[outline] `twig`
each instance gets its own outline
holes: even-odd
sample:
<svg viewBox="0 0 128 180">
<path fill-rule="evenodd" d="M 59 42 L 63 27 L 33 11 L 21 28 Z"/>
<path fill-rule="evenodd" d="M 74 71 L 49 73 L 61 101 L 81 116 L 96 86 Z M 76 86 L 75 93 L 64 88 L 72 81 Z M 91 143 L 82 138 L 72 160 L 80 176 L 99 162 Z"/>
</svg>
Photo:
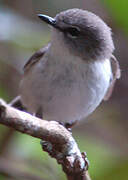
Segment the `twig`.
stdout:
<svg viewBox="0 0 128 180">
<path fill-rule="evenodd" d="M 4 153 L 6 153 L 6 148 L 8 147 L 8 143 L 9 144 L 12 137 L 15 131 L 14 129 L 11 128 L 7 129 L 7 130 L 5 134 L 2 138 L 0 145 L 0 157 L 2 155 L 3 157 Z M 23 111 L 26 111 L 25 107 L 24 107 L 21 102 L 21 98 L 22 97 L 18 96 L 12 100 L 9 104 L 11 106 Z"/>
<path fill-rule="evenodd" d="M 62 165 L 62 167 L 67 176 L 68 180 L 90 180 L 90 178 L 86 169 L 87 166 L 85 158 L 80 152 L 80 151 L 77 145 L 70 132 L 64 127 L 57 122 L 55 121 L 50 121 L 42 120 L 27 113 L 16 109 L 7 104 L 2 100 L 0 100 L 0 123 L 9 127 L 11 127 L 18 131 L 23 133 L 28 134 L 34 137 L 39 138 L 43 140 L 48 142 L 43 143 L 43 149 L 49 153 L 52 157 L 56 158 L 57 162 Z"/>
</svg>

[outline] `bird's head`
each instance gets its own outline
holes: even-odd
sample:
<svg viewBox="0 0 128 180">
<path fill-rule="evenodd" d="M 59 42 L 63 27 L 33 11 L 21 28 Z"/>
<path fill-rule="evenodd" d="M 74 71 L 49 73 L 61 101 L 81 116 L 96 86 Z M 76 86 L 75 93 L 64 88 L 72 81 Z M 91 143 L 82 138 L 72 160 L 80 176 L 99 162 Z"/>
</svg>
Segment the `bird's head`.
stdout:
<svg viewBox="0 0 128 180">
<path fill-rule="evenodd" d="M 111 30 L 106 24 L 103 20 L 96 15 L 90 12 L 84 10 L 78 9 L 70 9 L 57 14 L 54 18 L 41 14 L 38 15 L 41 19 L 52 26 L 54 30 L 53 31 L 58 37 L 57 39 L 61 42 L 63 42 L 68 49 L 73 55 L 78 56 L 85 60 L 101 60 L 109 58 L 112 54 L 114 49 L 114 46 L 111 33 Z"/>
</svg>

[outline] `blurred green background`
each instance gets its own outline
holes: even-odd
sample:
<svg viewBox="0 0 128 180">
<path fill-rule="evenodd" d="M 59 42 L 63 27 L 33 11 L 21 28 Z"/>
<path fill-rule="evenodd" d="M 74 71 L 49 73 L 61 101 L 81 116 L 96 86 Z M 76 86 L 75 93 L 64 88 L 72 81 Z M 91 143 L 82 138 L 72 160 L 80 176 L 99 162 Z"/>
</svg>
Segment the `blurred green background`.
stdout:
<svg viewBox="0 0 128 180">
<path fill-rule="evenodd" d="M 22 67 L 27 60 L 35 51 L 49 42 L 50 38 L 50 31 L 49 27 L 38 19 L 36 14 L 43 13 L 54 16 L 59 12 L 63 10 L 75 7 L 85 9 L 93 12 L 100 16 L 112 29 L 116 49 L 114 53 L 120 63 L 122 74 L 121 79 L 117 82 L 111 99 L 107 102 L 103 102 L 99 108 L 85 121 L 79 123 L 73 130 L 73 134 L 79 146 L 81 151 L 86 151 L 90 162 L 89 172 L 93 180 L 127 180 L 128 178 L 127 172 L 128 166 L 128 109 L 127 111 L 128 105 L 128 82 L 127 78 L 128 74 L 128 12 L 127 8 L 128 6 L 128 0 L 63 0 L 46 0 L 26 0 L 0 0 L 0 97 L 9 102 L 12 99 L 18 94 L 18 90 L 19 82 L 22 76 Z M 0 125 L 0 180 L 16 179 L 19 180 L 27 180 L 31 179 L 38 180 L 49 180 L 51 179 L 62 180 L 66 179 L 60 167 L 55 160 L 50 158 L 46 153 L 42 152 L 39 140 L 19 133 Z"/>
</svg>

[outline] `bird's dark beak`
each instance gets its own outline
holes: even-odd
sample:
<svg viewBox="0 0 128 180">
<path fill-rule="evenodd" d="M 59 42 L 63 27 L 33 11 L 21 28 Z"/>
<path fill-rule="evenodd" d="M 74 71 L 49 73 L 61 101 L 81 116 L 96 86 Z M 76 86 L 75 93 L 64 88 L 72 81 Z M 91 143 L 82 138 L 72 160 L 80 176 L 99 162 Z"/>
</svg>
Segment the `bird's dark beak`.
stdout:
<svg viewBox="0 0 128 180">
<path fill-rule="evenodd" d="M 54 27 L 57 28 L 56 25 L 56 20 L 53 18 L 46 15 L 40 14 L 38 14 L 38 17 L 45 22 Z"/>
</svg>

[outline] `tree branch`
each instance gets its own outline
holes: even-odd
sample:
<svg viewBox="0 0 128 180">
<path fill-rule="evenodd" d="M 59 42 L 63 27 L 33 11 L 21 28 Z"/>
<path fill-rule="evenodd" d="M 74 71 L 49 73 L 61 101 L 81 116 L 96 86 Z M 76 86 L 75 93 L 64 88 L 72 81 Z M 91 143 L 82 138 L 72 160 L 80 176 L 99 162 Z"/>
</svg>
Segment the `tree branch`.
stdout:
<svg viewBox="0 0 128 180">
<path fill-rule="evenodd" d="M 18 131 L 23 133 L 28 134 L 34 137 L 39 138 L 44 141 L 47 141 L 42 143 L 43 149 L 49 153 L 52 157 L 56 158 L 57 162 L 62 165 L 62 167 L 67 176 L 68 180 L 90 180 L 90 178 L 87 171 L 87 166 L 86 155 L 82 154 L 81 153 L 77 145 L 70 132 L 64 127 L 57 122 L 55 121 L 50 121 L 42 120 L 25 112 L 16 109 L 7 104 L 2 100 L 0 100 L 0 123 L 9 127 L 11 127 Z"/>
</svg>

